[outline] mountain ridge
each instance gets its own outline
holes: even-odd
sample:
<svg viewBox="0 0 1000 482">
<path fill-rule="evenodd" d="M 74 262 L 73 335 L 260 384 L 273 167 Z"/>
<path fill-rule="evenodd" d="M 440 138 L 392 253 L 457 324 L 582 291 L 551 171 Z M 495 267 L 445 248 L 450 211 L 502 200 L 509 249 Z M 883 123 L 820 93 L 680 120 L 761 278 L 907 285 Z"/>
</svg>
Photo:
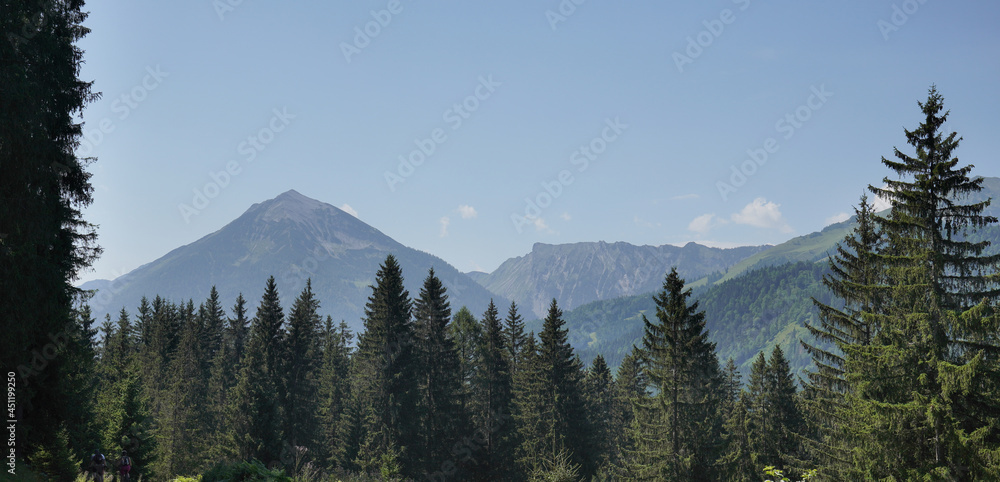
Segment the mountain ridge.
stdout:
<svg viewBox="0 0 1000 482">
<path fill-rule="evenodd" d="M 635 245 L 621 241 L 614 242 L 599 241 L 559 244 L 534 243 L 531 252 L 507 260 L 491 273 L 475 275 L 471 277 L 492 292 L 515 301 L 538 317 L 544 316 L 551 299 L 555 298 L 565 311 L 597 300 L 621 297 L 652 291 L 660 286 L 666 273 L 671 267 L 676 266 L 682 275 L 694 279 L 722 272 L 740 260 L 770 247 L 768 246 L 749 246 L 725 249 L 708 247 L 691 242 L 683 246 L 667 245 Z"/>
<path fill-rule="evenodd" d="M 310 277 L 323 314 L 347 321 L 353 330 L 360 330 L 363 309 L 379 266 L 388 254 L 395 255 L 403 269 L 406 287 L 414 297 L 431 267 L 448 289 L 453 309 L 466 305 L 474 312 L 482 312 L 493 298 L 499 305 L 509 301 L 493 294 L 443 260 L 428 253 L 407 247 L 343 210 L 291 190 L 272 199 L 251 205 L 244 213 L 218 230 L 180 247 L 113 280 L 93 280 L 79 286 L 83 289 L 99 289 L 90 302 L 95 316 L 99 319 L 122 308 L 133 311 L 142 296 L 152 297 L 159 295 L 171 301 L 204 300 L 215 285 L 226 307 L 232 306 L 238 294 L 243 293 L 251 315 L 268 276 L 275 276 L 283 307 L 288 308 Z"/>
</svg>

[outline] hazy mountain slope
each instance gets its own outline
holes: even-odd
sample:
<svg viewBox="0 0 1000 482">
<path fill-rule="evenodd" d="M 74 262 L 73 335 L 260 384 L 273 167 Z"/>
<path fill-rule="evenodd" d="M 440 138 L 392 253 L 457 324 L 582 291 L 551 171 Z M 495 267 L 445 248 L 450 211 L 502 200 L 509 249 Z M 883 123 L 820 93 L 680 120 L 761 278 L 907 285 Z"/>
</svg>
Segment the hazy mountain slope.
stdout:
<svg viewBox="0 0 1000 482">
<path fill-rule="evenodd" d="M 849 220 L 827 226 L 823 230 L 794 238 L 748 257 L 732 266 L 715 284 L 730 280 L 751 268 L 778 265 L 791 262 L 804 261 L 810 262 L 825 259 L 839 241 L 854 229 L 855 223 L 853 215 Z M 967 204 L 977 203 L 992 198 L 994 202 L 986 209 L 985 214 L 1000 218 L 1000 177 L 985 177 L 983 183 L 983 190 L 962 201 Z M 989 236 L 993 235 L 993 231 L 981 233 L 979 236 Z M 869 194 L 870 202 L 874 198 Z"/>
<path fill-rule="evenodd" d="M 794 372 L 807 367 L 810 361 L 797 342 L 799 338 L 807 335 L 803 323 L 816 315 L 811 302 L 812 296 L 829 303 L 830 297 L 821 284 L 822 275 L 826 272 L 825 264 L 800 262 L 752 269 L 731 280 L 712 286 L 693 289 L 693 298 L 698 300 L 700 309 L 705 311 L 711 338 L 716 344 L 721 362 L 731 357 L 744 368 L 748 368 L 754 355 L 762 349 L 778 344 L 785 350 Z M 584 360 L 588 361 L 599 353 L 604 355 L 610 366 L 616 367 L 632 346 L 641 344 L 643 330 L 642 315 L 655 320 L 654 292 L 641 295 L 594 302 L 565 313 L 570 339 Z"/>
<path fill-rule="evenodd" d="M 711 248 L 693 243 L 680 247 L 671 245 L 655 246 L 637 246 L 627 243 L 590 242 L 558 245 L 536 243 L 530 254 L 507 260 L 492 273 L 474 278 L 490 291 L 515 301 L 522 307 L 540 317 L 544 315 L 552 298 L 556 298 L 563 309 L 568 310 L 596 300 L 614 298 L 653 291 L 661 286 L 666 272 L 675 265 L 682 276 L 694 280 L 715 273 L 721 273 L 741 260 L 767 248 L 762 246 L 727 249 Z"/>
<path fill-rule="evenodd" d="M 448 289 L 453 309 L 467 304 L 476 314 L 484 311 L 492 294 L 440 258 L 404 246 L 372 227 L 335 207 L 304 196 L 294 191 L 289 191 L 274 199 L 253 205 L 244 214 L 221 229 L 188 245 L 180 247 L 112 282 L 100 280 L 82 285 L 86 289 L 103 288 L 91 302 L 97 316 L 126 307 L 132 313 L 143 295 L 152 297 L 158 294 L 174 301 L 193 299 L 196 304 L 204 300 L 213 284 L 217 287 L 227 308 L 232 306 L 238 293 L 243 292 L 252 316 L 269 275 L 275 276 L 284 307 L 288 308 L 310 277 L 321 305 L 321 313 L 345 320 L 355 329 L 361 328 L 360 318 L 378 267 L 388 254 L 394 254 L 399 260 L 410 295 L 416 297 L 429 268 L 433 267 Z M 502 305 L 507 300 L 497 297 L 497 302 Z"/>
</svg>

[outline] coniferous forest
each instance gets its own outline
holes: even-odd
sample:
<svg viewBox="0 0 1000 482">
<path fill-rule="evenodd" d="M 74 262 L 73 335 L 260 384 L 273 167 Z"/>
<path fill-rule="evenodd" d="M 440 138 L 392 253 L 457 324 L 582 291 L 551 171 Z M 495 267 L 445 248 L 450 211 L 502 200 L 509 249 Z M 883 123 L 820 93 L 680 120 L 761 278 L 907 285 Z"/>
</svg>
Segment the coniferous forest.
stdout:
<svg viewBox="0 0 1000 482">
<path fill-rule="evenodd" d="M 394 256 L 385 257 L 370 289 L 360 333 L 326 315 L 309 282 L 290 306 L 282 306 L 275 277 L 260 280 L 261 291 L 223 300 L 214 288 L 201 300 L 170 300 L 153 295 L 102 320 L 94 319 L 87 301 L 94 294 L 75 289 L 69 281 L 100 254 L 94 232 L 80 212 L 93 199 L 86 162 L 71 153 L 81 127 L 71 116 L 95 95 L 77 77 L 81 53 L 73 43 L 86 33 L 78 7 L 71 1 L 48 20 L 59 27 L 31 42 L 2 42 L 2 99 L 0 255 L 2 259 L 3 363 L 8 373 L 8 418 L 18 421 L 9 460 L 24 480 L 77 480 L 95 449 L 113 456 L 126 449 L 141 480 L 360 480 L 478 480 L 485 481 L 668 480 L 1000 480 L 1000 255 L 985 255 L 989 241 L 974 241 L 976 230 L 998 223 L 983 212 L 990 202 L 966 202 L 966 196 L 981 191 L 982 179 L 955 156 L 961 137 L 942 128 L 949 116 L 940 93 L 932 86 L 913 127 L 904 131 L 905 146 L 882 160 L 887 175 L 867 188 L 872 195 L 891 201 L 892 209 L 878 214 L 866 195 L 856 205 L 857 227 L 831 255 L 823 282 L 830 297 L 813 301 L 820 315 L 801 344 L 814 361 L 807 378 L 794 375 L 780 346 L 758 353 L 748 374 L 719 356 L 702 310 L 675 269 L 665 273 L 653 316 L 643 318 L 643 335 L 614 372 L 601 354 L 586 366 L 570 344 L 559 300 L 552 300 L 539 333 L 528 332 L 518 305 L 490 306 L 481 314 L 449 303 L 449 293 L 435 273 L 403 273 Z M 420 292 L 410 293 L 403 286 L 404 276 L 423 276 Z"/>
</svg>

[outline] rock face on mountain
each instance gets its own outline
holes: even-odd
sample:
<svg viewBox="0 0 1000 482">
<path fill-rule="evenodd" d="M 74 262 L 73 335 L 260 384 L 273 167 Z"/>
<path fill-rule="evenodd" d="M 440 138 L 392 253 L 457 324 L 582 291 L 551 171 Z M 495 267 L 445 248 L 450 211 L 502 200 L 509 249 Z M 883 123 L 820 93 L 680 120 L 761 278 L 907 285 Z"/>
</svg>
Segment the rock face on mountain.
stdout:
<svg viewBox="0 0 1000 482">
<path fill-rule="evenodd" d="M 81 288 L 100 290 L 90 302 L 96 316 L 102 318 L 106 312 L 115 313 L 123 307 L 133 314 L 142 296 L 152 297 L 158 295 L 175 302 L 193 299 L 196 305 L 207 297 L 211 286 L 216 286 L 226 307 L 232 307 L 239 292 L 246 298 L 249 315 L 253 315 L 268 276 L 274 275 L 286 312 L 309 278 L 321 305 L 320 314 L 344 320 L 355 330 L 360 330 L 364 307 L 378 268 L 388 254 L 396 256 L 403 270 L 406 288 L 416 297 L 429 269 L 433 268 L 447 288 L 453 311 L 466 304 L 474 313 L 482 313 L 493 295 L 440 258 L 405 246 L 351 215 L 333 206 L 304 196 L 293 190 L 267 201 L 252 205 L 244 214 L 221 229 L 114 280 L 98 280 L 86 283 Z M 495 300 L 500 307 L 509 302 L 499 297 Z"/>
<path fill-rule="evenodd" d="M 588 242 L 558 245 L 536 243 L 530 254 L 508 260 L 490 274 L 476 273 L 474 279 L 492 292 L 517 302 L 525 311 L 529 310 L 540 318 L 544 316 L 552 298 L 556 298 L 561 308 L 567 310 L 598 300 L 627 296 L 654 291 L 660 287 L 668 270 L 675 265 L 682 277 L 692 280 L 723 272 L 740 261 L 767 248 L 763 246 L 727 249 L 713 248 L 691 243 L 681 247 L 671 245 L 655 246 L 638 246 L 627 243 Z"/>
</svg>

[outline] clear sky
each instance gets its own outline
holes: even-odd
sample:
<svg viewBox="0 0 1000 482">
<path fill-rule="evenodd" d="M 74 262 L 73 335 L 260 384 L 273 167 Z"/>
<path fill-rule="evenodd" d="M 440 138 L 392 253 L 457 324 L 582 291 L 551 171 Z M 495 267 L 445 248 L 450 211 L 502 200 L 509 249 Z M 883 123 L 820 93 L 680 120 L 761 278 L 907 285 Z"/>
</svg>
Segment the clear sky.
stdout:
<svg viewBox="0 0 1000 482">
<path fill-rule="evenodd" d="M 88 2 L 90 35 L 81 42 L 86 61 L 81 73 L 104 95 L 83 112 L 87 136 L 78 153 L 99 158 L 92 166 L 95 201 L 84 216 L 97 225 L 105 254 L 82 279 L 113 278 L 221 228 L 253 205 L 290 189 L 345 209 L 403 244 L 438 255 L 461 270 L 493 271 L 504 259 L 528 253 L 535 242 L 621 241 L 657 245 L 694 241 L 716 246 L 779 243 L 846 217 L 865 187 L 889 174 L 878 160 L 905 146 L 903 128 L 914 128 L 922 119 L 917 104 L 935 82 L 953 116 L 947 127 L 965 137 L 956 155 L 981 175 L 1000 176 L 1000 27 L 1000 1 L 892 0 L 723 0 L 675 2 L 584 0 L 489 2 L 346 1 L 272 2 L 236 0 L 166 2 L 103 0 Z"/>
</svg>

